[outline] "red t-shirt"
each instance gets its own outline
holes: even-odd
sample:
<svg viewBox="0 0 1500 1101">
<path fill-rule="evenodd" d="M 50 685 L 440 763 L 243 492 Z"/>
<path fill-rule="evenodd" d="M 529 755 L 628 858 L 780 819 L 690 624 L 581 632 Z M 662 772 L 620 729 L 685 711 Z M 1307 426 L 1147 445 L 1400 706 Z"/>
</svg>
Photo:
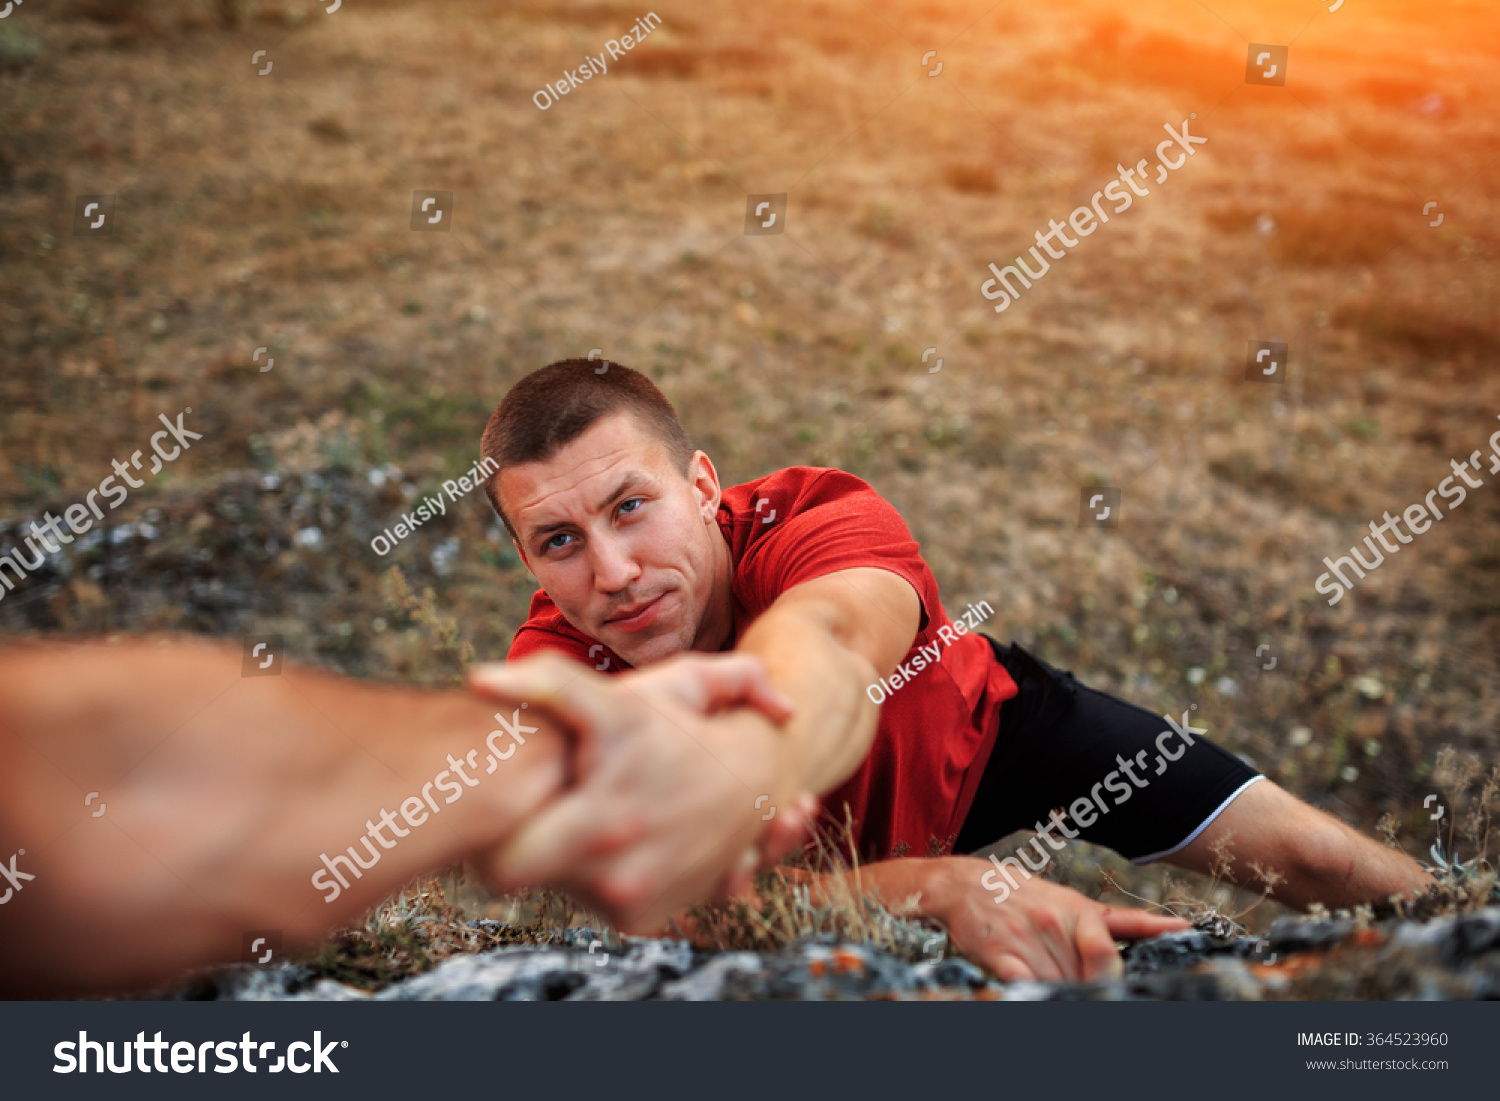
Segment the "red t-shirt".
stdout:
<svg viewBox="0 0 1500 1101">
<path fill-rule="evenodd" d="M 999 704 L 1017 693 L 1016 685 L 975 628 L 991 615 L 987 603 L 952 622 L 941 605 L 937 584 L 900 514 L 865 481 L 835 468 L 792 467 L 724 490 L 717 518 L 732 557 L 735 642 L 786 589 L 826 574 L 855 567 L 878 567 L 906 578 L 921 599 L 921 624 L 912 648 L 895 674 L 866 691 L 882 704 L 875 738 L 867 758 L 841 786 L 822 797 L 823 808 L 842 824 L 846 803 L 855 822 L 855 841 L 862 860 L 949 852 L 962 824 L 997 733 Z M 508 652 L 510 661 L 550 649 L 597 666 L 607 654 L 609 673 L 631 668 L 614 653 L 570 624 L 541 589 Z"/>
</svg>

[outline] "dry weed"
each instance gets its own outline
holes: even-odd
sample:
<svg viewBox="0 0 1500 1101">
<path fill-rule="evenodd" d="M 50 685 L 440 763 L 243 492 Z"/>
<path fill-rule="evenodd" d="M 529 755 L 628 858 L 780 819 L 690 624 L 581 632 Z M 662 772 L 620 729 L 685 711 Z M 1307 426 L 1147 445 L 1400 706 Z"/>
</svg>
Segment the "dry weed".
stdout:
<svg viewBox="0 0 1500 1101">
<path fill-rule="evenodd" d="M 773 869 L 757 878 L 756 898 L 691 907 L 679 928 L 694 941 L 722 950 L 776 952 L 808 937 L 826 937 L 866 944 L 905 959 L 932 957 L 947 935 L 916 912 L 920 896 L 899 900 L 883 900 L 876 889 L 863 882 L 852 836 L 852 823 L 847 816 L 843 824 L 821 823 L 793 866 Z"/>
<path fill-rule="evenodd" d="M 604 924 L 562 894 L 548 890 L 530 890 L 511 896 L 522 919 L 515 922 L 473 921 L 450 902 L 443 881 L 448 872 L 419 877 L 369 911 L 359 923 L 330 934 L 323 945 L 295 960 L 310 969 L 314 979 L 330 978 L 369 991 L 426 972 L 442 960 L 455 955 L 479 953 L 503 946 L 543 946 L 564 943 L 566 931 L 582 917 L 603 930 Z M 464 875 L 460 868 L 450 870 L 457 882 Z"/>
</svg>

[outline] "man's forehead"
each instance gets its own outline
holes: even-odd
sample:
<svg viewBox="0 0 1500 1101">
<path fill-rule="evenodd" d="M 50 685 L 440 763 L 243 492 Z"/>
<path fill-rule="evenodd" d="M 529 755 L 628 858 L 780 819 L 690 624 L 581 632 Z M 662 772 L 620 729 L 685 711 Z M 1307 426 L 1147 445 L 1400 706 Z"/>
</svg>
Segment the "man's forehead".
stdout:
<svg viewBox="0 0 1500 1101">
<path fill-rule="evenodd" d="M 664 450 L 655 438 L 639 430 L 632 417 L 611 417 L 596 424 L 549 459 L 505 468 L 498 477 L 502 497 L 511 504 L 519 528 L 561 517 L 552 514 L 582 508 L 591 510 L 606 505 L 609 493 L 624 482 L 659 483 L 658 467 Z"/>
</svg>

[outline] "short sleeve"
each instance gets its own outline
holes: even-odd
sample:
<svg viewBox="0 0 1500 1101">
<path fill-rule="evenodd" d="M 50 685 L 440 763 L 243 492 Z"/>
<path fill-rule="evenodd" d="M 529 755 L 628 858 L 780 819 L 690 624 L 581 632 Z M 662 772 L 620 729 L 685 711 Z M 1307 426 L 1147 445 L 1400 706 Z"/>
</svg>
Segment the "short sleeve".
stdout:
<svg viewBox="0 0 1500 1101">
<path fill-rule="evenodd" d="M 747 605 L 768 608 L 780 594 L 798 584 L 841 570 L 863 567 L 881 568 L 905 578 L 918 595 L 922 606 L 920 630 L 925 630 L 938 606 L 937 585 L 900 513 L 863 480 L 842 471 L 827 469 L 799 488 L 763 486 L 766 495 L 782 514 L 783 522 L 771 524 L 751 543 L 738 567 L 740 576 L 747 588 Z"/>
</svg>

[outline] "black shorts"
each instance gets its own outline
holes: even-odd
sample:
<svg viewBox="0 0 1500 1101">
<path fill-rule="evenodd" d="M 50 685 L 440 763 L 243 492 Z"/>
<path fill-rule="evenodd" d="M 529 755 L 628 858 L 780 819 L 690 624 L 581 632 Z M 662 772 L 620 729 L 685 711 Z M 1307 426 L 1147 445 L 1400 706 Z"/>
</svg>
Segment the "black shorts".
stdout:
<svg viewBox="0 0 1500 1101">
<path fill-rule="evenodd" d="M 1014 643 L 1007 647 L 985 636 L 1018 687 L 1019 694 L 1001 704 L 999 733 L 953 851 L 970 854 L 1020 829 L 1038 829 L 1054 808 L 1069 808 L 1064 824 L 1084 840 L 1107 847 L 1138 864 L 1173 854 L 1194 840 L 1233 799 L 1262 774 L 1200 733 L 1180 734 L 1165 717 L 1078 683 L 1070 672 L 1059 671 L 1035 659 Z"/>
</svg>

